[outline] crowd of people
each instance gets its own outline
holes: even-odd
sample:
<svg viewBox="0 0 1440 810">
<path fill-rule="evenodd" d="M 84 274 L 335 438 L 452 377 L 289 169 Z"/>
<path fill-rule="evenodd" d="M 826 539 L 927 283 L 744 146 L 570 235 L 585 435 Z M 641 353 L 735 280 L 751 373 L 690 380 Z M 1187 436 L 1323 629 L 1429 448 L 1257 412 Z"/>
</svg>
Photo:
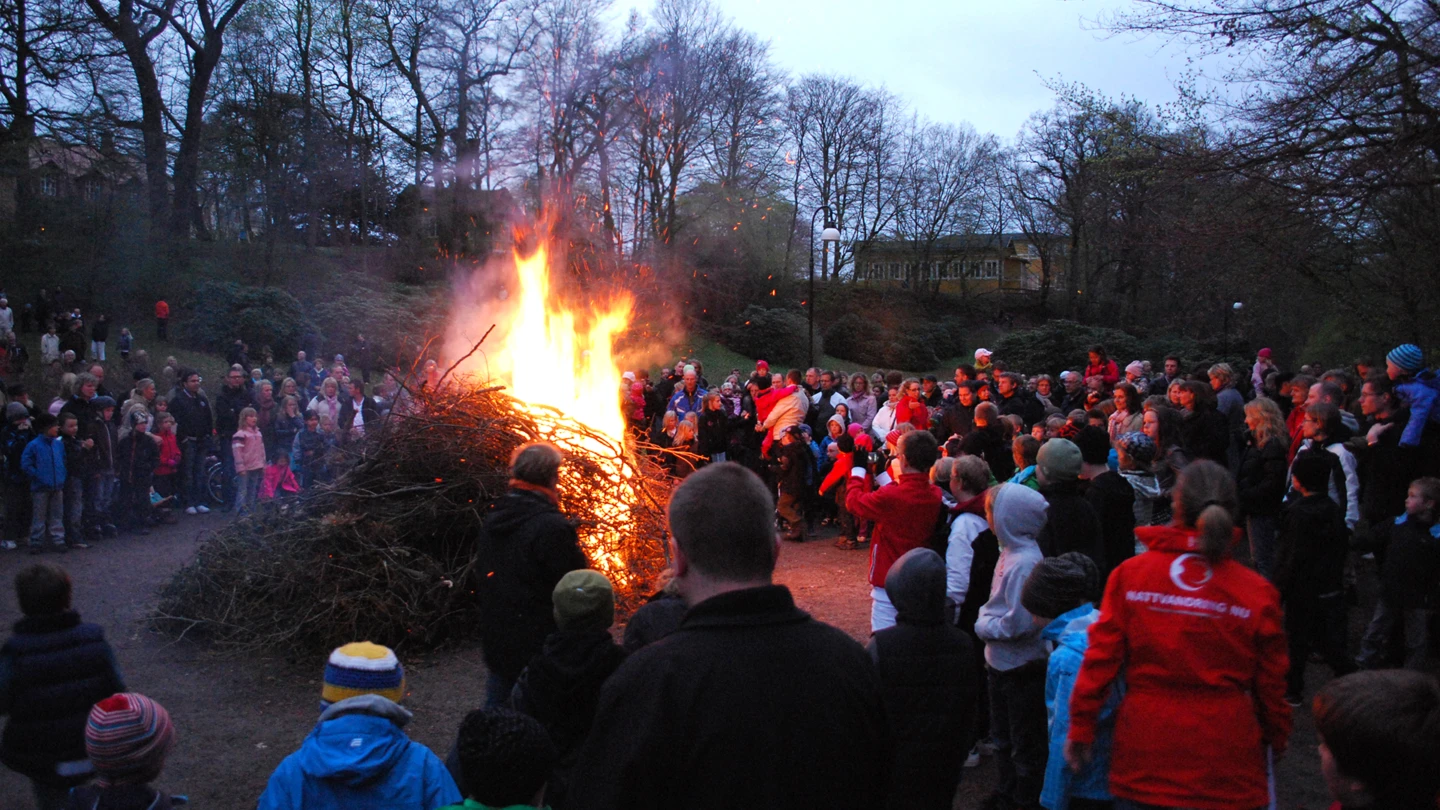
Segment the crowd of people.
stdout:
<svg viewBox="0 0 1440 810">
<path fill-rule="evenodd" d="M 403 392 L 394 375 L 387 373 L 371 391 L 368 342 L 357 334 L 349 356 L 359 359 L 353 374 L 344 354 L 316 362 L 302 350 L 288 363 L 277 361 L 267 346 L 253 355 L 239 338 L 227 350 L 228 369 L 211 399 L 199 370 L 182 365 L 171 355 L 156 369 L 127 328 L 120 328 L 115 352 L 107 353 L 111 325 L 102 313 L 88 327 L 79 307 L 58 308 L 59 292 L 42 291 L 37 303 L 28 305 L 22 330 L 39 329 L 43 387 L 54 396 L 36 399 L 21 381 L 4 388 L 5 424 L 0 429 L 0 450 L 4 450 L 5 526 L 0 547 L 12 550 L 26 544 L 30 551 L 82 549 L 123 530 L 147 535 L 154 524 L 209 512 L 212 506 L 247 514 L 263 501 L 287 499 L 333 476 L 369 431 L 375 431 Z M 27 354 L 10 333 L 12 348 L 0 347 L 0 378 L 20 380 Z M 156 303 L 156 330 L 163 340 L 168 333 L 169 307 L 163 300 Z M 0 294 L 0 330 L 6 330 L 16 316 Z"/>
<path fill-rule="evenodd" d="M 1178 358 L 1118 367 L 1098 345 L 1077 371 L 1023 376 L 983 349 L 950 380 L 824 371 L 734 371 L 714 390 L 694 360 L 655 375 L 626 372 L 619 395 L 632 426 L 679 479 L 668 504 L 669 582 L 632 615 L 617 642 L 613 583 L 588 566 L 575 529 L 561 511 L 561 449 L 539 441 L 514 452 L 508 492 L 488 508 L 475 565 L 486 681 L 443 756 L 406 737 L 405 672 L 393 650 L 364 640 L 344 644 L 327 657 L 315 729 L 269 778 L 260 808 L 749 807 L 951 808 L 965 769 L 993 755 L 999 779 L 984 810 L 1273 807 L 1275 761 L 1286 755 L 1294 711 L 1306 704 L 1306 667 L 1315 653 L 1335 675 L 1310 696 L 1326 787 L 1341 808 L 1436 808 L 1440 795 L 1440 691 L 1430 655 L 1440 588 L 1440 414 L 1436 378 L 1410 344 L 1352 368 L 1280 370 L 1262 350 L 1247 375 L 1221 363 L 1185 370 Z M 72 610 L 69 577 L 54 565 L 33 565 L 16 578 L 24 618 L 0 653 L 0 710 L 9 713 L 0 762 L 32 779 L 40 807 L 157 807 L 171 799 L 154 786 L 175 736 L 163 707 L 126 687 L 100 630 Z M 772 575 L 783 543 L 806 541 L 825 524 L 836 528 L 840 549 L 868 551 L 871 637 L 865 646 L 803 612 Z M 217 400 L 214 433 L 232 444 L 237 509 L 250 505 L 253 467 L 284 452 L 285 438 L 266 438 L 257 397 L 286 414 L 300 409 L 236 361 Z M 358 440 L 384 413 L 352 378 L 349 403 L 340 394 L 345 368 L 330 367 L 304 417 L 337 444 Z M 77 419 L 61 419 L 22 451 L 22 471 L 63 463 Z M 1358 576 L 1374 566 L 1381 588 L 1357 651 L 1348 644 Z M 198 375 L 178 373 L 168 412 L 203 407 Z M 87 418 L 109 424 L 115 413 L 96 397 L 81 383 Z M 133 445 L 151 411 L 121 407 Z"/>
</svg>

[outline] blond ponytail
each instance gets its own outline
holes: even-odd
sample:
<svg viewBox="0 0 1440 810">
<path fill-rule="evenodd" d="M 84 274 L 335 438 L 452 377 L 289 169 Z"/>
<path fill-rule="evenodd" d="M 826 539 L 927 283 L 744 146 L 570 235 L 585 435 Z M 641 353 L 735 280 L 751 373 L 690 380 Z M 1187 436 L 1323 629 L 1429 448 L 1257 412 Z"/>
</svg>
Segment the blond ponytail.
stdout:
<svg viewBox="0 0 1440 810">
<path fill-rule="evenodd" d="M 1234 482 L 1227 470 L 1213 461 L 1199 460 L 1184 467 L 1177 483 L 1175 499 L 1180 525 L 1198 530 L 1199 551 L 1213 562 L 1222 558 L 1227 552 L 1232 542 L 1235 520 L 1234 514 L 1238 501 Z"/>
</svg>

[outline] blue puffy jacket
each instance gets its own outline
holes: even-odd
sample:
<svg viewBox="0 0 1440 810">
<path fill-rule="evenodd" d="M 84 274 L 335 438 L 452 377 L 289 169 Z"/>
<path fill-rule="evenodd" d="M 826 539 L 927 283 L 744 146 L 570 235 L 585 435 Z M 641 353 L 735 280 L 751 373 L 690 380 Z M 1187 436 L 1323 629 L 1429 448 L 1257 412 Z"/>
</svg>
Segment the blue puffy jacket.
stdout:
<svg viewBox="0 0 1440 810">
<path fill-rule="evenodd" d="M 375 695 L 363 695 L 330 705 L 300 748 L 277 767 L 258 803 L 258 810 L 434 810 L 463 800 L 443 762 L 425 746 L 410 740 L 401 728 L 411 714 L 392 702 Z"/>
<path fill-rule="evenodd" d="M 1072 772 L 1064 760 L 1063 751 L 1070 727 L 1070 697 L 1087 648 L 1089 627 L 1099 618 L 1101 612 L 1089 602 L 1056 618 L 1042 630 L 1042 637 L 1056 645 L 1048 660 L 1045 699 L 1048 712 L 1050 738 L 1049 755 L 1040 802 L 1048 810 L 1067 810 L 1072 797 L 1111 802 L 1108 784 L 1115 712 L 1123 694 L 1123 683 L 1117 682 L 1102 709 L 1090 764 L 1079 774 Z"/>
<path fill-rule="evenodd" d="M 1410 410 L 1410 417 L 1402 435 L 1400 446 L 1413 447 L 1419 446 L 1422 434 L 1427 422 L 1433 420 L 1440 424 L 1440 408 L 1435 407 L 1440 396 L 1440 378 L 1432 371 L 1422 371 L 1411 380 L 1395 386 L 1395 390 L 1404 404 Z"/>
<path fill-rule="evenodd" d="M 29 478 L 32 491 L 54 491 L 63 489 L 67 476 L 66 471 L 64 446 L 61 439 L 40 435 L 29 442 L 22 453 L 21 468 Z"/>
</svg>

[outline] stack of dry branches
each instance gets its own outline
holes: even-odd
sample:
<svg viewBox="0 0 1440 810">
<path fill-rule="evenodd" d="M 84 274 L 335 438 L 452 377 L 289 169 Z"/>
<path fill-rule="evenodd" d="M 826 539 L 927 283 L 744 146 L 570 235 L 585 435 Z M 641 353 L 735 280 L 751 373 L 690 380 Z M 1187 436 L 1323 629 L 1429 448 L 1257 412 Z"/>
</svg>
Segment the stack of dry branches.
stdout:
<svg viewBox="0 0 1440 810">
<path fill-rule="evenodd" d="M 560 415 L 517 402 L 498 388 L 446 380 L 437 391 L 410 384 L 383 429 L 352 448 L 349 469 L 332 484 L 320 485 L 286 507 L 272 505 L 207 537 L 195 558 L 163 589 L 155 623 L 175 636 L 199 637 L 228 649 L 306 652 L 329 649 L 348 640 L 365 639 L 407 649 L 426 648 L 475 636 L 479 619 L 473 561 L 487 507 L 507 490 L 509 454 L 521 443 L 539 439 L 555 440 L 567 453 L 561 475 L 562 511 L 575 523 L 588 558 L 614 581 L 622 616 L 640 604 L 666 565 L 664 506 L 670 485 L 657 464 Z"/>
</svg>

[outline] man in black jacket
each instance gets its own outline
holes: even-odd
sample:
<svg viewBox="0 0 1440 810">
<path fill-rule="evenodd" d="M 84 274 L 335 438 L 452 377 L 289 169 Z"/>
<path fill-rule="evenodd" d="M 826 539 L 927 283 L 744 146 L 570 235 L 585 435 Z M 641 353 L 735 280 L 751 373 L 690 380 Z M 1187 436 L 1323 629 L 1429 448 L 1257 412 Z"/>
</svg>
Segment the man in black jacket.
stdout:
<svg viewBox="0 0 1440 810">
<path fill-rule="evenodd" d="M 632 655 L 604 686 L 593 730 L 581 752 L 569 796 L 570 808 L 652 808 L 788 810 L 798 807 L 875 809 L 884 802 L 891 745 L 876 671 L 862 647 L 842 632 L 817 622 L 796 607 L 787 588 L 771 584 L 778 549 L 771 518 L 774 502 L 760 478 L 735 463 L 721 463 L 701 468 L 674 492 L 668 510 L 675 584 L 690 607 L 678 631 Z"/>
<path fill-rule="evenodd" d="M 338 424 L 341 443 L 349 443 L 363 438 L 367 435 L 378 431 L 381 425 L 379 410 L 373 399 L 366 395 L 364 382 L 357 378 L 352 378 L 349 387 L 349 396 L 342 400 L 338 416 Z"/>
<path fill-rule="evenodd" d="M 235 468 L 232 445 L 233 438 L 239 427 L 239 413 L 253 404 L 245 383 L 248 377 L 242 365 L 231 365 L 225 379 L 225 384 L 217 395 L 215 406 L 215 427 L 219 456 L 224 466 L 224 491 L 223 496 L 226 512 L 234 502 L 234 490 Z"/>
<path fill-rule="evenodd" d="M 181 369 L 178 375 L 181 387 L 173 394 L 168 403 L 168 409 L 177 422 L 177 438 L 182 454 L 180 473 L 181 491 L 186 503 L 186 514 L 208 513 L 204 460 L 214 431 L 214 422 L 209 402 L 201 388 L 201 376 L 192 369 Z"/>
<path fill-rule="evenodd" d="M 546 638 L 557 629 L 552 600 L 553 589 L 566 573 L 589 567 L 574 527 L 559 510 L 558 479 L 563 457 L 556 446 L 542 441 L 520 446 L 511 456 L 509 492 L 493 504 L 484 520 L 485 535 L 478 546 L 476 565 L 481 612 L 481 642 L 489 676 L 486 683 L 486 708 L 504 704 L 522 670 L 541 651 Z"/>
<path fill-rule="evenodd" d="M 1044 407 L 1034 396 L 1026 393 L 1020 375 L 1010 372 L 1004 372 L 997 377 L 997 389 L 1001 398 L 999 406 L 1002 415 L 1020 415 L 1025 426 L 1028 430 L 1034 423 L 1044 418 Z"/>
<path fill-rule="evenodd" d="M 1080 450 L 1082 461 L 1081 471 L 1082 493 L 1099 517 L 1102 534 L 1106 566 L 1099 568 L 1101 587 L 1108 579 L 1109 573 L 1135 554 L 1135 539 L 1134 490 L 1126 478 L 1108 468 L 1108 460 L 1111 444 L 1107 430 L 1094 425 L 1083 428 L 1075 438 L 1074 442 Z"/>
</svg>

